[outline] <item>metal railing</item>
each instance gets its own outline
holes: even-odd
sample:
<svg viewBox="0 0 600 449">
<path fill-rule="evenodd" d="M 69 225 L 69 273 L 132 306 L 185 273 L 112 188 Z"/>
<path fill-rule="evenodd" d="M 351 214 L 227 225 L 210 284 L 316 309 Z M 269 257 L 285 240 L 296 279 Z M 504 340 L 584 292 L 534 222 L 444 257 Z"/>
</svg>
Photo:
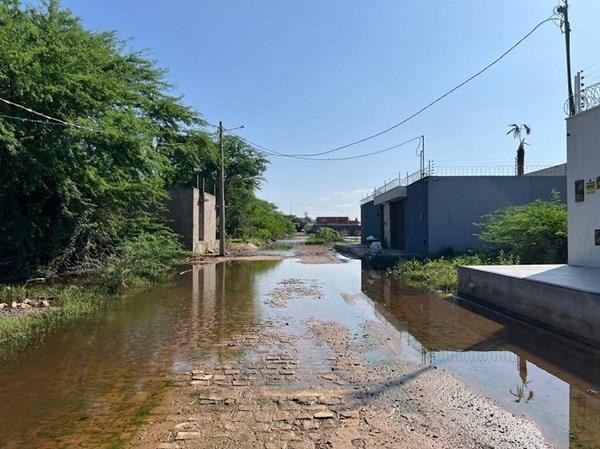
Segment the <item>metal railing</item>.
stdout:
<svg viewBox="0 0 600 449">
<path fill-rule="evenodd" d="M 370 202 L 376 197 L 397 187 L 407 186 L 419 180 L 432 174 L 432 162 L 423 170 L 419 170 L 410 174 L 408 173 L 404 176 L 400 175 L 397 177 L 390 180 L 386 180 L 381 187 L 374 189 L 373 192 L 360 200 L 361 205 Z"/>
<path fill-rule="evenodd" d="M 429 161 L 428 165 L 425 168 L 404 176 L 400 175 L 398 177 L 385 181 L 384 185 L 376 189 L 370 194 L 361 199 L 360 204 L 362 205 L 371 201 L 376 197 L 397 187 L 402 186 L 407 186 L 423 178 L 430 176 L 514 176 L 518 173 L 515 165 L 468 165 L 446 166 L 436 167 L 433 161 Z M 566 164 L 554 165 L 528 165 L 524 166 L 524 176 L 559 176 L 566 175 Z"/>
</svg>

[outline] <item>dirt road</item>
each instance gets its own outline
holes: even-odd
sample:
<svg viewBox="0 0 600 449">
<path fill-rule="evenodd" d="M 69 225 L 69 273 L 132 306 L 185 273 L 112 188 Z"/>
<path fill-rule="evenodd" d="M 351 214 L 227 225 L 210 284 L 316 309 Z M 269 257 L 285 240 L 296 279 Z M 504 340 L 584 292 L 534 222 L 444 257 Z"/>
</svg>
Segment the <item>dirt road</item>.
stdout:
<svg viewBox="0 0 600 449">
<path fill-rule="evenodd" d="M 402 345 L 390 325 L 383 321 L 366 320 L 358 334 L 338 321 L 296 318 L 285 309 L 299 298 L 312 298 L 316 307 L 327 299 L 320 284 L 311 278 L 291 277 L 279 282 L 264 299 L 265 304 L 284 313 L 280 319 L 265 320 L 240 334 L 221 341 L 219 354 L 199 363 L 189 372 L 179 376 L 175 386 L 129 446 L 133 449 L 227 448 L 297 449 L 349 448 L 551 448 L 534 424 L 507 412 L 472 390 L 451 374 L 431 366 L 406 362 L 401 359 Z M 340 262 L 327 248 L 301 246 L 296 253 L 302 264 Z M 351 295 L 342 296 L 351 305 L 356 299 Z"/>
</svg>

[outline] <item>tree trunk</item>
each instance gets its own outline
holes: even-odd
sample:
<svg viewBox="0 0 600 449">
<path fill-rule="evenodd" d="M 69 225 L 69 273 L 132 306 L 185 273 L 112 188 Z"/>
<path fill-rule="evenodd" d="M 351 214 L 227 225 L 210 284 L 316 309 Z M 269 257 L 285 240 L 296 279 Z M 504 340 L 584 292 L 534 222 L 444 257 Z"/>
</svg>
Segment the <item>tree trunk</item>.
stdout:
<svg viewBox="0 0 600 449">
<path fill-rule="evenodd" d="M 524 175 L 525 155 L 524 142 L 521 142 L 517 151 L 517 174 L 518 176 L 522 176 Z"/>
</svg>

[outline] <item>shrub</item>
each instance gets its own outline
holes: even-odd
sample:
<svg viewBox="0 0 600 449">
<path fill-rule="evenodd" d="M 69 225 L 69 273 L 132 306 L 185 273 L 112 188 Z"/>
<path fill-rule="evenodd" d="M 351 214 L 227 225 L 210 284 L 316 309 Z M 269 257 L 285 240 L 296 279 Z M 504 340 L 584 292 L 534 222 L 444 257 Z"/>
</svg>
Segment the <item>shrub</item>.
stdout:
<svg viewBox="0 0 600 449">
<path fill-rule="evenodd" d="M 188 254 L 183 248 L 173 233 L 164 230 L 151 233 L 141 233 L 136 237 L 125 241 L 119 249 L 118 253 L 109 260 L 101 271 L 100 283 L 106 290 L 113 292 L 132 285 L 158 281 L 175 265 L 183 262 Z"/>
<path fill-rule="evenodd" d="M 450 258 L 442 257 L 435 259 L 423 259 L 425 260 L 411 259 L 403 260 L 386 272 L 391 276 L 401 279 L 411 286 L 420 288 L 424 288 L 428 290 L 450 292 L 456 290 L 458 283 L 458 267 L 461 265 L 482 265 L 486 264 L 499 265 L 510 265 L 519 263 L 519 259 L 501 252 L 498 255 L 491 257 L 479 254 L 474 254 L 451 257 Z"/>
<path fill-rule="evenodd" d="M 307 239 L 306 244 L 329 244 L 341 241 L 343 241 L 343 239 L 339 232 L 333 229 L 325 227 L 321 227 L 313 234 Z"/>
<path fill-rule="evenodd" d="M 476 224 L 482 228 L 479 238 L 490 245 L 492 250 L 499 250 L 518 258 L 524 263 L 564 263 L 567 258 L 567 212 L 566 205 L 561 202 L 559 193 L 554 190 L 551 201 L 537 201 L 528 204 L 500 209 L 483 217 L 483 222 Z"/>
</svg>

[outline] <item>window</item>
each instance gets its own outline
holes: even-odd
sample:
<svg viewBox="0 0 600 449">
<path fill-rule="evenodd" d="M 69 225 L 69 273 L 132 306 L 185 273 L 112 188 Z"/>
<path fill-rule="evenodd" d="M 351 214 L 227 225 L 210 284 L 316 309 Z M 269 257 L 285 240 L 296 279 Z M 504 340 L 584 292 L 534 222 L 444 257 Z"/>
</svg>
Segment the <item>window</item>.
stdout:
<svg viewBox="0 0 600 449">
<path fill-rule="evenodd" d="M 584 200 L 584 180 L 579 180 L 575 181 L 575 202 L 583 202 Z"/>
</svg>

